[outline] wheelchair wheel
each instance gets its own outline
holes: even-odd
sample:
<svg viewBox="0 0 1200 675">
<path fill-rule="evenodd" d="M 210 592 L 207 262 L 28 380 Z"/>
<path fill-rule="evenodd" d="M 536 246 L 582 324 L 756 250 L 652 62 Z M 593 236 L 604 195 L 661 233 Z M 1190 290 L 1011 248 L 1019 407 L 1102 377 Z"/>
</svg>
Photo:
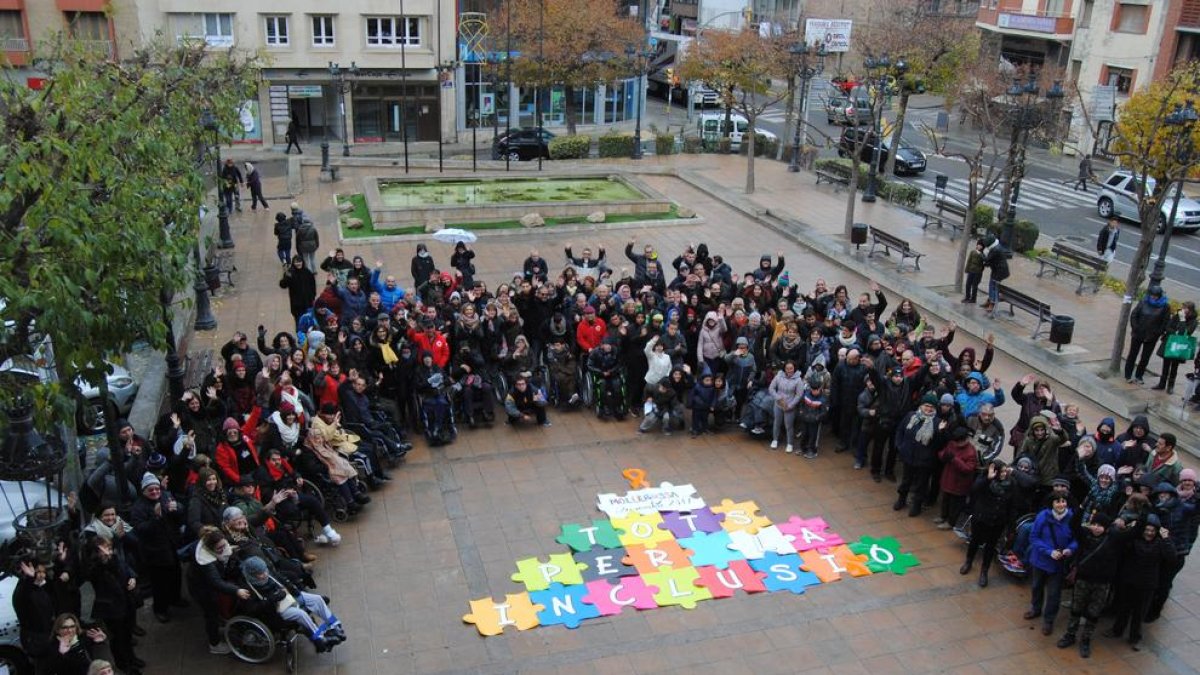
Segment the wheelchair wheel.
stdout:
<svg viewBox="0 0 1200 675">
<path fill-rule="evenodd" d="M 583 406 L 590 409 L 596 401 L 595 382 L 591 373 L 585 369 L 581 371 L 580 376 L 577 380 L 579 384 L 578 390 Z"/>
<path fill-rule="evenodd" d="M 299 634 L 293 630 L 284 641 L 285 667 L 287 673 L 294 673 L 298 670 L 299 660 Z"/>
<path fill-rule="evenodd" d="M 271 630 L 262 622 L 255 618 L 239 615 L 228 619 L 226 626 L 226 639 L 232 651 L 236 657 L 244 662 L 258 664 L 267 662 L 274 656 L 276 645 L 275 637 Z"/>
</svg>

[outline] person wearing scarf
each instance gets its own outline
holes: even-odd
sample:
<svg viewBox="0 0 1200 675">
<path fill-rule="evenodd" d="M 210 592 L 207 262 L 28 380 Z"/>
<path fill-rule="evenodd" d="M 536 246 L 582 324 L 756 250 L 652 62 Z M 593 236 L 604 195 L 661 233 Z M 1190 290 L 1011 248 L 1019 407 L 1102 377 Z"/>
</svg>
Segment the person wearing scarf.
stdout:
<svg viewBox="0 0 1200 675">
<path fill-rule="evenodd" d="M 221 516 L 228 504 L 225 491 L 218 473 L 210 467 L 203 467 L 198 473 L 197 486 L 193 491 L 188 504 L 187 517 L 188 529 L 197 536 L 202 528 L 206 526 L 219 526 L 221 522 Z"/>
<path fill-rule="evenodd" d="M 922 398 L 918 409 L 908 413 L 896 430 L 895 440 L 899 456 L 904 466 L 904 475 L 897 489 L 898 497 L 892 509 L 899 512 L 906 506 L 911 492 L 912 503 L 908 513 L 910 518 L 920 515 L 930 483 L 931 474 L 937 464 L 937 454 L 948 438 L 951 432 L 946 421 L 937 417 L 938 398 L 931 392 Z"/>
<path fill-rule="evenodd" d="M 1031 605 L 1023 617 L 1027 621 L 1042 617 L 1042 635 L 1050 635 L 1053 631 L 1053 625 L 1061 603 L 1061 588 L 1069 563 L 1079 546 L 1072 531 L 1071 524 L 1073 514 L 1068 507 L 1068 498 L 1064 495 L 1054 495 L 1049 508 L 1043 509 L 1037 516 L 1030 531 Z"/>
</svg>

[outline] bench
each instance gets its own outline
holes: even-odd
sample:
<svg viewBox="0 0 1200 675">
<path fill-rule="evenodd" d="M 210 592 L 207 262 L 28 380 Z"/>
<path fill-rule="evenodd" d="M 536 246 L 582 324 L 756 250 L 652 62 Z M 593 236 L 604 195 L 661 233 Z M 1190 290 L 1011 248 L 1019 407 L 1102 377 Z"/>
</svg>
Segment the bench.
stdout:
<svg viewBox="0 0 1200 675">
<path fill-rule="evenodd" d="M 827 182 L 832 184 L 849 185 L 849 177 L 823 170 L 824 169 L 816 169 L 815 172 L 817 177 L 816 184 L 818 185 L 823 182 Z"/>
<path fill-rule="evenodd" d="M 226 284 L 233 289 L 236 286 L 232 279 L 232 275 L 237 273 L 238 269 L 234 261 L 234 255 L 233 251 L 226 251 L 214 253 L 211 259 L 211 263 L 217 270 L 219 280 L 223 276 Z"/>
<path fill-rule="evenodd" d="M 966 206 L 958 201 L 943 195 L 935 198 L 934 203 L 939 212 L 947 211 L 961 218 L 965 218 L 966 212 Z"/>
<path fill-rule="evenodd" d="M 932 222 L 940 229 L 948 227 L 952 230 L 951 239 L 954 239 L 963 230 L 963 224 L 961 218 L 949 218 L 940 214 L 922 210 L 919 210 L 914 213 L 924 218 L 923 230 L 927 229 Z"/>
<path fill-rule="evenodd" d="M 1091 284 L 1093 294 L 1097 292 L 1101 281 L 1106 272 L 1108 263 L 1101 257 L 1091 252 L 1062 241 L 1055 240 L 1050 252 L 1038 256 L 1039 270 L 1037 277 L 1042 278 L 1047 269 L 1052 270 L 1054 275 L 1065 274 L 1079 277 L 1079 284 L 1075 294 L 1081 295 L 1086 284 Z"/>
<path fill-rule="evenodd" d="M 890 251 L 895 250 L 902 256 L 898 269 L 903 267 L 905 259 L 914 258 L 914 270 L 920 271 L 919 260 L 925 254 L 915 251 L 908 242 L 870 225 L 869 231 L 872 238 L 872 244 L 868 254 L 868 258 L 873 257 L 878 246 L 883 246 L 884 254 L 890 257 Z"/>
<path fill-rule="evenodd" d="M 990 309 L 989 318 L 995 319 L 996 306 L 1003 302 L 1009 304 L 1011 316 L 1015 316 L 1015 309 L 1021 309 L 1036 317 L 1038 322 L 1030 338 L 1036 340 L 1044 332 L 1049 333 L 1049 328 L 1043 331 L 1042 326 L 1051 322 L 1053 315 L 1049 305 L 1002 283 L 998 285 L 998 302 Z"/>
<path fill-rule="evenodd" d="M 205 378 L 212 368 L 213 351 L 209 349 L 188 353 L 186 357 L 184 386 L 188 389 L 199 389 L 202 385 Z"/>
</svg>

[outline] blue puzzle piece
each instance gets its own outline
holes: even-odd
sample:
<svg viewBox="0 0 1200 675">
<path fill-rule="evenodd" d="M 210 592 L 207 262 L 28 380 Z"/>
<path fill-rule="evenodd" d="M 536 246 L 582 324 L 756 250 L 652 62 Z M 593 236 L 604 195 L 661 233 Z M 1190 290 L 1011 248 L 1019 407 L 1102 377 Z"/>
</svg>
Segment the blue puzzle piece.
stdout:
<svg viewBox="0 0 1200 675">
<path fill-rule="evenodd" d="M 565 586 L 555 582 L 547 590 L 530 592 L 532 603 L 545 606 L 537 615 L 541 625 L 561 624 L 571 629 L 577 628 L 583 620 L 600 617 L 600 611 L 595 605 L 584 603 L 583 599 L 589 592 L 586 585 L 577 585 Z"/>
<path fill-rule="evenodd" d="M 802 558 L 797 554 L 780 555 L 773 552 L 766 552 L 762 559 L 750 560 L 749 564 L 753 569 L 768 574 L 763 580 L 764 585 L 769 592 L 786 590 L 796 594 L 803 594 L 808 586 L 818 585 L 820 581 L 817 575 L 800 569 L 804 562 Z"/>
<path fill-rule="evenodd" d="M 731 537 L 728 532 L 722 531 L 713 533 L 699 532 L 688 538 L 679 539 L 679 545 L 685 549 L 691 549 L 693 553 L 690 558 L 694 567 L 711 566 L 720 569 L 727 569 L 731 561 L 746 559 L 741 552 L 730 549 Z"/>
</svg>

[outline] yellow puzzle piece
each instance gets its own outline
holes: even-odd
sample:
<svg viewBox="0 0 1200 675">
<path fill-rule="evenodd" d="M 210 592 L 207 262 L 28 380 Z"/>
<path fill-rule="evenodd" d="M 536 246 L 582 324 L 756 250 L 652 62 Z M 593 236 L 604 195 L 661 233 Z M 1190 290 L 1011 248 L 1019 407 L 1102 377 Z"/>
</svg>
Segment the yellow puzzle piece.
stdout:
<svg viewBox="0 0 1200 675">
<path fill-rule="evenodd" d="M 726 497 L 720 505 L 711 507 L 712 512 L 725 514 L 725 518 L 721 524 L 723 529 L 729 532 L 744 531 L 756 535 L 759 529 L 772 525 L 770 519 L 757 515 L 759 507 L 754 501 L 735 502 Z"/>
<path fill-rule="evenodd" d="M 642 514 L 632 510 L 625 517 L 609 517 L 613 526 L 619 533 L 619 540 L 622 545 L 627 547 L 637 545 L 652 549 L 657 547 L 659 543 L 675 540 L 673 533 L 659 526 L 664 522 L 660 512 L 654 512 L 647 514 Z"/>
<path fill-rule="evenodd" d="M 470 601 L 471 613 L 464 615 L 462 619 L 465 623 L 474 624 L 481 635 L 490 636 L 501 634 L 505 626 L 513 626 L 522 631 L 539 626 L 538 612 L 546 608 L 542 605 L 532 603 L 528 592 L 522 592 L 515 594 L 507 594 L 503 602 L 496 602 L 490 597 Z"/>
</svg>

